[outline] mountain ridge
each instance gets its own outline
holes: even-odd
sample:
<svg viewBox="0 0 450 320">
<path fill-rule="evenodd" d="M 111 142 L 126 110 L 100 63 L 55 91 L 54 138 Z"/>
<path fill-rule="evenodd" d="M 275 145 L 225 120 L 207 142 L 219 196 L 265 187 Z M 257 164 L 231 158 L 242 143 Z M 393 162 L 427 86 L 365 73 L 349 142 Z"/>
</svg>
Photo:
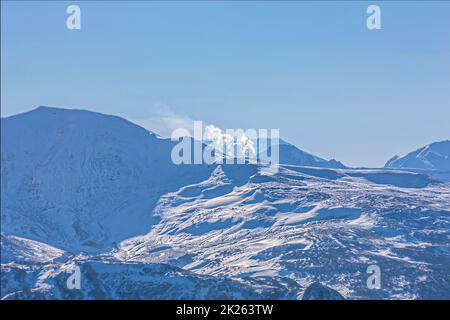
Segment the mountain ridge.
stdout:
<svg viewBox="0 0 450 320">
<path fill-rule="evenodd" d="M 441 141 L 434 142 L 417 149 L 403 156 L 396 155 L 387 161 L 384 167 L 387 168 L 419 169 L 430 170 L 435 170 L 450 171 L 450 140 L 443 140 Z"/>
<path fill-rule="evenodd" d="M 450 185 L 410 170 L 329 168 L 280 164 L 279 171 L 271 175 L 262 174 L 259 164 L 172 165 L 170 154 L 176 142 L 150 134 L 148 130 L 119 119 L 86 111 L 56 111 L 50 107 L 24 116 L 2 119 L 1 194 L 2 298 L 42 299 L 83 298 L 179 298 L 204 299 L 213 298 L 262 297 L 298 299 L 303 290 L 305 299 L 350 298 L 433 298 L 450 296 L 449 262 Z M 67 267 L 78 264 L 87 287 L 82 293 L 66 292 Z M 366 288 L 366 268 L 373 264 L 381 265 L 383 272 L 383 287 L 375 292 Z M 222 283 L 230 290 L 220 297 L 216 282 Z"/>
</svg>

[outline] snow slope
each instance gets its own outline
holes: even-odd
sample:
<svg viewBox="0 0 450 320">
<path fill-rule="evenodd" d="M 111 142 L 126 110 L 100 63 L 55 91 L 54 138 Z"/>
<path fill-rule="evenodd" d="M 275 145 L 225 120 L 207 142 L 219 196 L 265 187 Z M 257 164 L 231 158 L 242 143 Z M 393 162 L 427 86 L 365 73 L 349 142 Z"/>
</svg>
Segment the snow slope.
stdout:
<svg viewBox="0 0 450 320">
<path fill-rule="evenodd" d="M 200 274 L 240 277 L 289 277 L 304 287 L 315 281 L 325 284 L 349 298 L 450 298 L 450 279 L 448 268 L 450 261 L 450 189 L 448 184 L 438 183 L 433 179 L 414 173 L 379 170 L 355 170 L 337 170 L 291 166 L 282 168 L 276 176 L 269 177 L 256 174 L 250 176 L 247 183 L 237 187 L 227 182 L 222 168 L 218 167 L 211 178 L 203 182 L 185 187 L 174 193 L 169 193 L 162 197 L 156 210 L 163 218 L 147 235 L 126 240 L 113 255 L 116 259 L 145 263 L 169 263 Z M 373 264 L 379 265 L 383 272 L 383 286 L 379 291 L 366 288 L 367 267 Z M 379 173 L 383 179 L 373 179 Z M 211 197 L 210 192 L 221 190 Z M 384 179 L 385 175 L 389 177 L 388 184 Z"/>
<path fill-rule="evenodd" d="M 120 241 L 137 234 L 144 234 L 159 220 L 152 211 L 159 197 L 167 192 L 209 177 L 211 169 L 206 166 L 177 166 L 171 163 L 170 152 L 174 144 L 169 140 L 161 139 L 152 133 L 121 118 L 85 111 L 40 107 L 30 112 L 1 119 L 1 196 L 2 232 L 42 242 L 72 252 L 98 252 L 112 247 Z"/>
<path fill-rule="evenodd" d="M 294 281 L 287 279 L 278 281 L 274 279 L 261 279 L 257 281 L 250 278 L 236 280 L 195 274 L 189 271 L 165 264 L 115 263 L 99 261 L 74 260 L 62 265 L 49 265 L 42 268 L 38 271 L 29 267 L 25 267 L 11 264 L 2 266 L 2 282 L 8 282 L 13 283 L 18 274 L 28 272 L 27 276 L 21 277 L 36 278 L 36 282 L 25 287 L 7 288 L 2 288 L 2 294 L 5 299 L 103 299 L 158 299 L 162 300 L 173 299 L 292 299 L 298 298 L 300 286 Z M 71 290 L 67 288 L 66 282 L 70 275 L 66 270 L 71 270 L 75 264 L 80 267 L 83 290 Z"/>
<path fill-rule="evenodd" d="M 402 157 L 395 156 L 389 160 L 385 165 L 386 168 L 408 168 L 432 170 L 450 171 L 450 140 L 443 140 L 445 141 L 435 142 L 413 151 Z"/>
<path fill-rule="evenodd" d="M 218 298 L 279 299 L 319 298 L 376 299 L 450 299 L 450 185 L 420 173 L 390 169 L 359 170 L 324 168 L 316 164 L 322 160 L 313 156 L 312 166 L 282 165 L 276 175 L 268 176 L 260 173 L 260 165 L 173 165 L 169 157 L 174 142 L 161 138 L 121 118 L 85 111 L 41 107 L 30 112 L 1 120 L 2 153 L 1 158 L 1 278 L 1 299 L 127 299 L 214 299 Z M 82 290 L 71 291 L 66 288 L 67 270 L 75 264 L 81 268 Z M 377 264 L 382 272 L 382 288 L 375 290 L 367 289 L 367 266 Z"/>
</svg>

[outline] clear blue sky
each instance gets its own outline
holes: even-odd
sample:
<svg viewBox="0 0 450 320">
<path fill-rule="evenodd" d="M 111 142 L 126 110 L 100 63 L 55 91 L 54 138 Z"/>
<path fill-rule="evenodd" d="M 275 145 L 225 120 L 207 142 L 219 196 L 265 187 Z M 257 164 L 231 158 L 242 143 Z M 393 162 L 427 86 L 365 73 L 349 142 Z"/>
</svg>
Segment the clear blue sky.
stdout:
<svg viewBox="0 0 450 320">
<path fill-rule="evenodd" d="M 118 115 L 138 121 L 169 114 L 174 117 L 202 120 L 223 128 L 279 128 L 282 137 L 305 150 L 326 158 L 335 158 L 349 165 L 381 166 L 391 155 L 404 153 L 431 142 L 450 138 L 450 2 L 205 2 L 17 2 L 2 2 L 1 37 L 1 115 L 7 116 L 32 109 L 39 105 L 82 108 Z M 381 5 L 382 30 L 369 31 L 366 27 L 366 7 L 373 3 Z M 70 4 L 80 4 L 83 28 L 71 31 L 66 28 L 66 7 Z"/>
</svg>

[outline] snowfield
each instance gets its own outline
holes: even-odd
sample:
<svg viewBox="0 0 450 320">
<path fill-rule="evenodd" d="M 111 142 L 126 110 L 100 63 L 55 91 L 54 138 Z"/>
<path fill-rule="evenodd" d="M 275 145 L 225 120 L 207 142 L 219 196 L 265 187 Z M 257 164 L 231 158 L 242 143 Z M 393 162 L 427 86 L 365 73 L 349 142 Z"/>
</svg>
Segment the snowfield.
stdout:
<svg viewBox="0 0 450 320">
<path fill-rule="evenodd" d="M 327 161 L 299 151 L 289 151 L 289 158 L 275 176 L 262 175 L 258 165 L 173 165 L 169 155 L 174 143 L 120 118 L 86 111 L 41 107 L 30 112 L 1 119 L 1 299 L 302 299 L 426 299 L 450 299 L 450 184 L 424 171 L 389 168 L 381 169 L 348 169 L 336 161 Z M 79 265 L 81 272 L 81 289 L 69 290 L 66 285 L 68 267 Z M 378 265 L 381 271 L 381 289 L 368 289 L 366 269 L 371 265 Z"/>
</svg>

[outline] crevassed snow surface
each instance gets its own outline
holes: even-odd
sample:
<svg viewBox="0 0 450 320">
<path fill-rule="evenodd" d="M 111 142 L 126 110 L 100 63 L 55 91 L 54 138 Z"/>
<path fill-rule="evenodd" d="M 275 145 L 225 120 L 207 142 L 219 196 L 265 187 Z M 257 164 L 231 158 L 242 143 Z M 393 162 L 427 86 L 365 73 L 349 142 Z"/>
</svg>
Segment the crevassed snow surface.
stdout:
<svg viewBox="0 0 450 320">
<path fill-rule="evenodd" d="M 283 165 L 275 176 L 260 175 L 258 165 L 173 165 L 169 158 L 174 142 L 159 137 L 121 118 L 80 110 L 68 110 L 42 107 L 33 111 L 1 120 L 1 201 L 2 233 L 1 298 L 9 299 L 267 299 L 334 298 L 360 299 L 375 298 L 407 299 L 450 298 L 450 185 L 420 173 L 392 170 L 355 170 Z M 67 290 L 67 269 L 75 264 L 81 268 L 82 290 Z M 367 266 L 377 264 L 382 272 L 381 289 L 367 289 Z"/>
</svg>

